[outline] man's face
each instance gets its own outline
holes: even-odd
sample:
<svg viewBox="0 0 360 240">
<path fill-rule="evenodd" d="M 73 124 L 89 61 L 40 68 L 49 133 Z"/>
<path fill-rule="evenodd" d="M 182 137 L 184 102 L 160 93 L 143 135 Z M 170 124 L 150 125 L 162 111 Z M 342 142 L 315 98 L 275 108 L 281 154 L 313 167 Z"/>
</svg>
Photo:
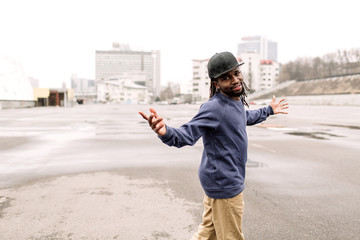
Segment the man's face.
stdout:
<svg viewBox="0 0 360 240">
<path fill-rule="evenodd" d="M 243 94 L 245 90 L 242 84 L 243 82 L 243 76 L 241 72 L 238 67 L 237 67 L 220 76 L 217 81 L 214 82 L 215 86 L 218 90 L 219 91 L 226 96 L 235 100 L 240 100 L 240 96 Z"/>
</svg>

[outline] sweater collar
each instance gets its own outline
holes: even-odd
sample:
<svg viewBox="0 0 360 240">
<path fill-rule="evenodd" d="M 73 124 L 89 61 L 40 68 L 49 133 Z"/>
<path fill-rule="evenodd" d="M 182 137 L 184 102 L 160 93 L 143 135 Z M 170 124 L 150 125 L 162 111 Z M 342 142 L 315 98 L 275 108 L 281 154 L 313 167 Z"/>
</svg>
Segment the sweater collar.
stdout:
<svg viewBox="0 0 360 240">
<path fill-rule="evenodd" d="M 242 103 L 241 100 L 235 100 L 226 96 L 223 94 L 219 92 L 218 92 L 214 95 L 222 99 L 223 100 L 227 101 L 227 102 Z"/>
</svg>

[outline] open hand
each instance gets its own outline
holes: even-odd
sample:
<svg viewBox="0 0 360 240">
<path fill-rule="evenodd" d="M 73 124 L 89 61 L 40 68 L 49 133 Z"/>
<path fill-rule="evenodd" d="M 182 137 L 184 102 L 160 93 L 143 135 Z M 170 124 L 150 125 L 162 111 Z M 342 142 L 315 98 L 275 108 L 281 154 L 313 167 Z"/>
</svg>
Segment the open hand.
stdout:
<svg viewBox="0 0 360 240">
<path fill-rule="evenodd" d="M 288 109 L 288 103 L 283 101 L 285 101 L 285 98 L 281 99 L 278 103 L 276 103 L 276 99 L 274 95 L 270 104 L 271 108 L 272 107 L 274 114 L 279 114 L 279 113 L 283 114 L 287 114 L 289 113 L 282 110 L 287 109 Z"/>
<path fill-rule="evenodd" d="M 149 117 L 145 114 L 143 112 L 139 112 L 139 113 L 144 119 L 148 121 L 149 125 L 153 130 L 156 133 L 161 136 L 165 135 L 166 131 L 166 128 L 165 123 L 162 117 L 159 117 L 156 112 L 153 108 L 149 108 L 151 113 Z"/>
</svg>

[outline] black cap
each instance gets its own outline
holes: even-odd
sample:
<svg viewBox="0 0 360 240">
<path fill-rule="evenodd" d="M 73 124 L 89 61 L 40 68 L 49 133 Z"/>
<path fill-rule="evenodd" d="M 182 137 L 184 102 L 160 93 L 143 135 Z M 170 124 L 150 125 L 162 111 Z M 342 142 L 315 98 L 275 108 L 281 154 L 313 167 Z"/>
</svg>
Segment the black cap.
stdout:
<svg viewBox="0 0 360 240">
<path fill-rule="evenodd" d="M 236 67 L 240 66 L 244 64 L 244 62 L 239 63 L 233 54 L 229 52 L 220 52 L 222 53 L 217 53 L 211 57 L 208 63 L 208 74 L 210 78 L 215 78 L 215 79 L 219 77 L 223 74 L 231 70 Z"/>
</svg>

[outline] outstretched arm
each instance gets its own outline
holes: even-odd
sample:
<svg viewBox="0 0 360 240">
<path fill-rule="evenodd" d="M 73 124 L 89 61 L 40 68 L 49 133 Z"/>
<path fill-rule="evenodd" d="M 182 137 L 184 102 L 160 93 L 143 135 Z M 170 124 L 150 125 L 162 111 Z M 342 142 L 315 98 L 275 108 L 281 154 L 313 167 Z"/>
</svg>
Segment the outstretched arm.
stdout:
<svg viewBox="0 0 360 240">
<path fill-rule="evenodd" d="M 284 98 L 282 99 L 278 102 L 277 103 L 274 95 L 273 98 L 269 106 L 255 110 L 246 110 L 247 125 L 252 125 L 260 123 L 266 120 L 269 115 L 283 113 L 281 114 L 286 114 L 288 113 L 282 110 L 289 108 L 288 107 L 288 103 L 284 102 L 285 100 Z"/>
<path fill-rule="evenodd" d="M 274 114 L 279 114 L 279 113 L 283 114 L 287 114 L 289 113 L 282 110 L 287 109 L 288 109 L 288 103 L 283 101 L 285 101 L 285 98 L 283 98 L 278 102 L 276 104 L 276 100 L 275 96 L 273 96 L 272 101 L 270 104 L 270 105 L 273 110 Z"/>
<path fill-rule="evenodd" d="M 166 128 L 165 123 L 163 119 L 163 117 L 159 117 L 156 112 L 153 108 L 149 108 L 151 113 L 149 117 L 145 114 L 143 112 L 139 112 L 139 113 L 144 119 L 148 121 L 149 125 L 153 130 L 156 133 L 160 136 L 164 136 L 166 132 Z"/>
</svg>

